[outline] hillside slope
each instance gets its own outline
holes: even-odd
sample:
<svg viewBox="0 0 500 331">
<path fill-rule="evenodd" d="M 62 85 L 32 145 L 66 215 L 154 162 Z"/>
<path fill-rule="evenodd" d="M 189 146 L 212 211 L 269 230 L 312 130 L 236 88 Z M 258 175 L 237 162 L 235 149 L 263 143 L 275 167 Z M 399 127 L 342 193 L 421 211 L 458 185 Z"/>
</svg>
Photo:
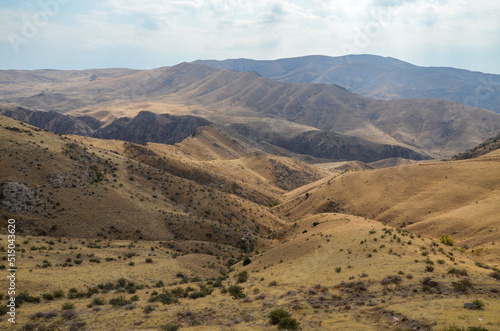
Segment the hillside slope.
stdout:
<svg viewBox="0 0 500 331">
<path fill-rule="evenodd" d="M 90 238 L 169 240 L 194 240 L 214 242 L 251 250 L 259 246 L 269 244 L 268 235 L 282 224 L 281 220 L 268 210 L 267 205 L 277 199 L 281 189 L 268 184 L 267 195 L 223 176 L 217 176 L 186 165 L 182 162 L 169 162 L 147 147 L 119 141 L 106 141 L 101 145 L 107 149 L 98 148 L 99 140 L 93 139 L 86 144 L 64 136 L 59 136 L 2 116 L 0 121 L 1 183 L 1 209 L 3 214 L 12 216 L 19 215 L 20 234 L 43 235 Z M 168 161 L 176 159 L 171 155 Z"/>
<path fill-rule="evenodd" d="M 449 100 L 479 107 L 500 113 L 500 75 L 491 74 L 444 67 L 421 67 L 389 57 L 383 57 L 371 55 L 349 55 L 339 57 L 317 56 L 309 56 L 266 61 L 261 61 L 246 59 L 233 59 L 221 61 L 207 60 L 200 60 L 196 62 L 214 67 L 231 69 L 241 72 L 254 71 L 265 77 L 279 81 L 293 83 L 310 83 L 337 84 L 354 93 L 367 97 L 378 99 L 427 98 Z"/>
<path fill-rule="evenodd" d="M 143 71 L 124 71 L 122 76 L 102 77 L 91 82 L 85 77 L 65 83 L 56 82 L 45 92 L 35 93 L 45 85 L 33 85 L 34 94 L 27 98 L 23 82 L 18 87 L 20 93 L 14 92 L 16 81 L 7 88 L 0 85 L 0 101 L 13 105 L 27 107 L 31 109 L 50 109 L 79 116 L 92 116 L 108 124 L 119 117 L 134 117 L 142 110 L 158 113 L 199 116 L 221 125 L 244 124 L 253 119 L 280 120 L 282 132 L 295 123 L 317 130 L 330 131 L 360 137 L 380 144 L 401 146 L 432 157 L 446 157 L 473 147 L 500 131 L 500 115 L 481 109 L 467 107 L 453 102 L 428 99 L 416 99 L 389 101 L 374 100 L 358 96 L 340 87 L 329 84 L 302 84 L 280 83 L 263 77 L 254 72 L 239 73 L 228 69 L 216 69 L 196 63 L 183 63 L 175 66 Z M 25 72 L 27 78 L 33 73 Z"/>
<path fill-rule="evenodd" d="M 344 212 L 376 220 L 389 225 L 402 228 L 438 239 L 442 235 L 451 235 L 456 241 L 456 245 L 474 248 L 481 248 L 487 259 L 497 263 L 500 250 L 496 244 L 500 239 L 499 219 L 500 191 L 500 154 L 493 152 L 476 159 L 446 162 L 432 162 L 373 170 L 366 170 L 334 175 L 286 194 L 287 202 L 279 207 L 280 212 L 293 219 L 325 212 Z"/>
</svg>

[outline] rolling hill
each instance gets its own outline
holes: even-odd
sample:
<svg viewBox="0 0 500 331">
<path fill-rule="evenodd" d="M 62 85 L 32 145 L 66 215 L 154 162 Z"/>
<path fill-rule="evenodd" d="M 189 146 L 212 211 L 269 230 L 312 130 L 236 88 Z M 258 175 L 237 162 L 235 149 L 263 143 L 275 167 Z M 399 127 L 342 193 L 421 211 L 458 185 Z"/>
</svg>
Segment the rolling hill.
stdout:
<svg viewBox="0 0 500 331">
<path fill-rule="evenodd" d="M 176 66 L 144 71 L 123 70 L 123 75 L 101 76 L 91 81 L 83 74 L 65 84 L 55 80 L 48 89 L 46 83 L 40 83 L 40 78 L 33 82 L 33 91 L 44 90 L 27 96 L 23 83 L 35 72 L 24 72 L 26 77 L 20 80 L 18 92 L 14 92 L 16 82 L 0 88 L 1 101 L 13 106 L 28 107 L 32 109 L 52 110 L 73 115 L 78 118 L 82 116 L 91 116 L 108 125 L 120 117 L 134 117 L 142 110 L 163 114 L 198 116 L 221 125 L 237 124 L 257 128 L 257 137 L 265 137 L 269 131 L 290 139 L 300 133 L 319 130 L 358 137 L 378 144 L 399 146 L 429 157 L 447 157 L 473 147 L 500 131 L 500 115 L 485 110 L 467 107 L 453 102 L 429 99 L 374 100 L 357 96 L 338 86 L 325 84 L 300 84 L 282 83 L 270 80 L 251 72 L 241 73 L 226 69 L 216 69 L 196 63 L 183 63 Z M 257 123 L 269 122 L 267 129 L 262 133 L 264 126 Z M 47 74 L 42 71 L 36 73 L 37 77 Z M 403 155 L 389 155 L 408 157 L 408 151 Z M 56 74 L 51 71 L 50 78 Z M 0 72 L 0 76 L 8 74 Z M 62 77 L 69 73 L 63 72 Z M 19 76 L 22 72 L 15 72 Z"/>
<path fill-rule="evenodd" d="M 220 61 L 210 60 L 199 60 L 195 62 L 215 67 L 231 69 L 241 72 L 254 71 L 265 77 L 282 82 L 297 83 L 337 84 L 354 93 L 367 97 L 378 99 L 429 98 L 455 101 L 463 104 L 500 112 L 500 75 L 491 74 L 444 67 L 422 67 L 392 58 L 370 55 L 349 55 L 341 57 L 311 56 L 265 61 L 246 59 L 232 59 Z"/>
<path fill-rule="evenodd" d="M 227 128 L 211 125 L 198 127 L 193 134 L 176 144 L 147 143 L 141 145 L 124 141 L 72 135 L 58 135 L 0 115 L 0 210 L 4 218 L 16 219 L 18 264 L 28 271 L 19 279 L 18 324 L 23 329 L 159 329 L 168 324 L 190 330 L 207 330 L 231 327 L 243 330 L 273 330 L 268 314 L 282 308 L 306 330 L 351 329 L 378 330 L 398 327 L 419 330 L 439 330 L 452 324 L 498 328 L 498 247 L 498 187 L 500 154 L 496 151 L 471 160 L 413 162 L 395 158 L 366 165 L 358 161 L 313 166 L 294 159 L 265 153 L 251 144 L 226 133 Z M 456 241 L 452 247 L 438 240 L 445 233 Z M 464 304 L 477 301 L 484 309 L 464 310 Z M 0 318 L 0 328 L 7 327 L 8 320 Z M 8 243 L 6 234 L 1 234 L 1 242 Z M 7 286 L 8 278 L 3 278 L 0 286 Z M 392 168 L 370 169 L 398 165 Z"/>
<path fill-rule="evenodd" d="M 456 239 L 456 245 L 472 248 L 483 247 L 481 255 L 487 260 L 498 264 L 499 249 L 496 243 L 500 238 L 498 223 L 498 216 L 500 197 L 500 156 L 498 152 L 493 152 L 480 157 L 461 161 L 427 162 L 373 170 L 365 170 L 336 174 L 288 193 L 284 199 L 288 201 L 279 207 L 280 212 L 293 219 L 328 212 L 343 212 L 375 220 L 385 224 L 438 239 L 442 235 L 449 235 Z"/>
</svg>

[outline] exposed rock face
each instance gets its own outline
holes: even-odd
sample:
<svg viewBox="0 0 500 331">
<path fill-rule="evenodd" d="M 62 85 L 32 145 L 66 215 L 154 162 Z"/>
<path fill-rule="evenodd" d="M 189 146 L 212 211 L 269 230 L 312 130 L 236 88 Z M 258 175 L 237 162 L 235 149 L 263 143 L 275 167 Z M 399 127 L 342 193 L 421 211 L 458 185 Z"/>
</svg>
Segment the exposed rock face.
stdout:
<svg viewBox="0 0 500 331">
<path fill-rule="evenodd" d="M 192 116 L 175 116 L 167 114 L 156 114 L 142 110 L 135 118 L 121 118 L 114 121 L 109 125 L 101 128 L 92 135 L 97 138 L 112 139 L 117 139 L 140 144 L 145 144 L 149 142 L 172 144 L 178 143 L 192 134 L 200 127 L 209 125 L 212 123 L 200 117 Z"/>
<path fill-rule="evenodd" d="M 11 181 L 3 184 L 2 191 L 1 202 L 3 207 L 7 208 L 9 212 L 20 215 L 25 214 L 31 211 L 40 200 L 38 193 L 35 190 L 31 189 L 26 185 L 22 183 Z"/>
<path fill-rule="evenodd" d="M 100 158 L 95 155 L 90 153 L 79 145 L 74 143 L 69 143 L 66 147 L 65 153 L 69 159 L 76 161 L 75 168 L 66 173 L 55 172 L 50 174 L 49 181 L 53 188 L 66 187 L 78 187 L 97 182 L 99 182 L 104 179 L 105 173 L 112 172 L 112 167 L 109 162 Z"/>
<path fill-rule="evenodd" d="M 96 125 L 101 126 L 102 123 L 94 119 L 91 120 L 87 117 L 78 118 L 53 111 L 33 111 L 19 107 L 15 109 L 0 109 L 0 114 L 35 126 L 59 134 L 73 134 L 87 136 L 91 135 L 96 127 Z"/>
<path fill-rule="evenodd" d="M 252 252 L 255 248 L 255 243 L 252 241 L 250 236 L 248 235 L 246 235 L 242 237 L 239 242 L 239 247 L 246 252 Z"/>
</svg>

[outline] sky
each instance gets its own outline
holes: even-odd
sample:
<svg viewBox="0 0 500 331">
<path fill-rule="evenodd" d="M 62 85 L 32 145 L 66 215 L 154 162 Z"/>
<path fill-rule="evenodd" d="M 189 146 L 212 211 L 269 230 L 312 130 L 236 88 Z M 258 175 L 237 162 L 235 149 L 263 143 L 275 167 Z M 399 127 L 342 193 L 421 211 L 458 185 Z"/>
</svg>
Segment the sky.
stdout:
<svg viewBox="0 0 500 331">
<path fill-rule="evenodd" d="M 311 55 L 339 56 L 353 54 L 372 54 L 392 57 L 421 66 L 444 66 L 500 74 L 500 0 L 342 0 L 99 0 L 0 0 L 0 69 L 79 69 L 120 67 L 148 69 L 202 59 L 250 58 L 264 60 Z"/>
</svg>

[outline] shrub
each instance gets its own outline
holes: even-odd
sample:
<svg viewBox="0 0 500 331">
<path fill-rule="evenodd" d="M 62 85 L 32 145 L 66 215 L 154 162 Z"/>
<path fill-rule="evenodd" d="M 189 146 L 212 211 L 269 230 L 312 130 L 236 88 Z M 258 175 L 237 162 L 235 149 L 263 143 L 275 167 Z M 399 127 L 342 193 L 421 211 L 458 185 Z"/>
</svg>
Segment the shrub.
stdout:
<svg viewBox="0 0 500 331">
<path fill-rule="evenodd" d="M 472 283 L 469 279 L 465 278 L 457 282 L 452 282 L 452 284 L 454 288 L 455 291 L 460 292 L 467 292 L 468 288 L 470 288 L 472 287 Z"/>
<path fill-rule="evenodd" d="M 160 327 L 160 330 L 163 331 L 175 331 L 179 330 L 179 326 L 176 324 L 170 323 L 165 325 L 164 325 Z"/>
<path fill-rule="evenodd" d="M 125 287 L 127 285 L 127 281 L 126 279 L 122 277 L 123 278 L 118 279 L 117 283 L 117 287 Z"/>
<path fill-rule="evenodd" d="M 140 300 L 138 299 L 140 299 L 138 295 L 135 295 L 131 297 L 130 300 L 130 301 L 135 302 Z"/>
<path fill-rule="evenodd" d="M 73 321 L 70 325 L 69 331 L 76 331 L 83 330 L 86 324 L 86 322 L 84 321 Z"/>
<path fill-rule="evenodd" d="M 426 266 L 425 272 L 433 272 L 434 271 L 434 267 L 432 266 L 428 266 L 430 265 Z"/>
<path fill-rule="evenodd" d="M 390 276 L 383 277 L 385 278 L 381 281 L 382 286 L 383 285 L 387 285 L 392 283 L 397 284 L 401 283 L 402 281 L 402 280 L 401 276 L 397 275 L 390 275 Z"/>
<path fill-rule="evenodd" d="M 54 295 L 51 293 L 45 293 L 41 296 L 46 300 L 49 301 L 54 300 Z"/>
<path fill-rule="evenodd" d="M 145 261 L 147 263 L 153 263 L 153 262 L 152 258 L 146 258 Z"/>
<path fill-rule="evenodd" d="M 243 262 L 243 266 L 244 266 L 248 265 L 252 262 L 250 258 L 247 257 Z"/>
<path fill-rule="evenodd" d="M 30 293 L 26 292 L 23 292 L 16 296 L 16 304 L 22 304 L 23 302 L 36 303 L 40 303 L 40 297 L 35 297 L 28 294 Z"/>
<path fill-rule="evenodd" d="M 280 320 L 278 324 L 278 328 L 284 330 L 296 330 L 299 328 L 300 324 L 296 319 L 289 317 L 285 317 Z"/>
<path fill-rule="evenodd" d="M 464 269 L 458 269 L 453 267 L 448 270 L 448 274 L 454 274 L 463 276 L 467 276 L 468 274 L 466 270 Z"/>
<path fill-rule="evenodd" d="M 270 324 L 275 325 L 277 325 L 282 319 L 291 317 L 290 313 L 282 309 L 278 309 L 274 310 L 268 315 Z"/>
<path fill-rule="evenodd" d="M 45 314 L 45 319 L 48 319 L 57 317 L 57 312 L 55 311 L 50 311 L 46 313 Z"/>
<path fill-rule="evenodd" d="M 62 317 L 65 319 L 72 319 L 76 317 L 77 315 L 76 311 L 74 309 L 70 309 L 68 310 L 64 310 L 63 314 L 62 312 Z"/>
<path fill-rule="evenodd" d="M 277 286 L 277 282 L 275 281 L 271 281 L 269 284 L 269 286 Z"/>
<path fill-rule="evenodd" d="M 177 298 L 175 297 L 170 293 L 163 293 L 156 296 L 152 296 L 149 300 L 150 302 L 154 302 L 156 301 L 160 302 L 164 304 L 170 304 L 177 303 L 179 302 Z"/>
<path fill-rule="evenodd" d="M 444 244 L 449 246 L 453 246 L 454 245 L 454 241 L 452 237 L 448 235 L 441 235 L 440 240 L 440 242 Z"/>
<path fill-rule="evenodd" d="M 228 292 L 233 296 L 233 298 L 237 299 L 246 297 L 246 295 L 243 291 L 243 287 L 237 285 L 233 285 L 228 288 Z"/>
<path fill-rule="evenodd" d="M 6 314 L 7 314 L 7 313 L 9 310 L 9 308 L 5 305 L 0 305 L 0 316 L 2 316 Z"/>
<path fill-rule="evenodd" d="M 131 303 L 131 301 L 127 300 L 126 300 L 124 296 L 118 296 L 120 297 L 116 297 L 109 300 L 109 304 L 110 304 L 115 307 L 121 307 L 127 305 Z"/>
<path fill-rule="evenodd" d="M 248 279 L 248 273 L 247 271 L 243 271 L 239 273 L 237 278 L 237 282 L 239 283 L 243 283 L 247 281 Z"/>
<path fill-rule="evenodd" d="M 62 305 L 62 310 L 69 310 L 74 309 L 74 304 L 70 302 L 67 302 Z"/>
<path fill-rule="evenodd" d="M 40 318 L 44 318 L 45 317 L 45 313 L 41 312 L 36 312 L 38 313 L 35 313 L 29 316 L 29 319 L 32 320 Z"/>
<path fill-rule="evenodd" d="M 500 280 L 500 272 L 494 271 L 496 272 L 491 272 L 493 273 L 489 274 L 489 276 L 494 278 L 498 280 Z"/>
<path fill-rule="evenodd" d="M 54 298 L 63 298 L 64 296 L 64 291 L 60 290 L 55 290 L 53 293 Z"/>
<path fill-rule="evenodd" d="M 477 308 L 477 309 L 481 310 L 484 309 L 485 304 L 484 303 L 482 300 L 476 299 L 472 301 L 472 305 L 473 303 Z"/>
<path fill-rule="evenodd" d="M 102 297 L 97 297 L 92 300 L 92 305 L 100 306 L 101 305 L 105 305 L 107 303 L 106 299 L 105 299 Z"/>
<path fill-rule="evenodd" d="M 336 273 L 340 273 L 341 271 L 341 267 L 335 267 L 335 269 Z"/>
</svg>

